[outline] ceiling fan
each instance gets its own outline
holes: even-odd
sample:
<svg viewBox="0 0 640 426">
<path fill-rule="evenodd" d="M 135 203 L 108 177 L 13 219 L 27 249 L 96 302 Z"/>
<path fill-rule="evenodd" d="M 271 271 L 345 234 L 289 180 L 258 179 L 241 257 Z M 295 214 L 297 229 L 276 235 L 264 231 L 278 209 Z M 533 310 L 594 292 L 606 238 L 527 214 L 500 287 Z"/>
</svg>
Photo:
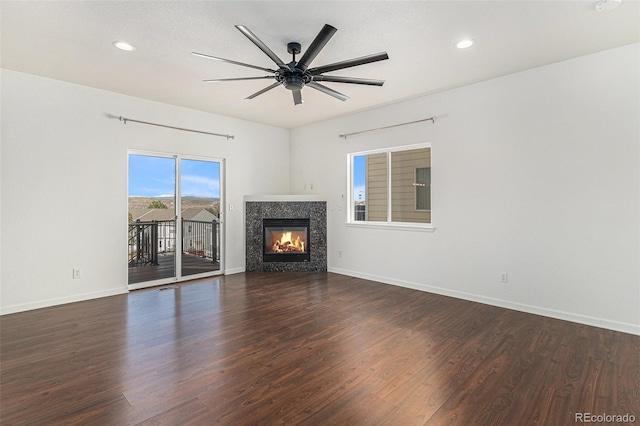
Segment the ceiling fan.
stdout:
<svg viewBox="0 0 640 426">
<path fill-rule="evenodd" d="M 321 84 L 318 82 L 331 82 L 381 86 L 385 83 L 381 80 L 322 75 L 325 73 L 388 59 L 387 52 L 382 52 L 317 67 L 309 68 L 312 62 L 338 29 L 326 23 L 302 57 L 296 62 L 296 55 L 301 52 L 301 43 L 293 42 L 287 43 L 287 52 L 292 54 L 292 61 L 286 64 L 255 35 L 247 27 L 240 25 L 234 26 L 276 63 L 277 69 L 266 68 L 195 52 L 191 53 L 197 56 L 269 72 L 271 75 L 256 77 L 248 77 L 202 80 L 206 82 L 215 82 L 266 79 L 276 79 L 273 84 L 245 98 L 252 99 L 278 86 L 282 85 L 287 89 L 292 91 L 294 103 L 296 105 L 303 103 L 301 89 L 307 86 L 343 101 L 348 100 L 347 96 Z"/>
</svg>

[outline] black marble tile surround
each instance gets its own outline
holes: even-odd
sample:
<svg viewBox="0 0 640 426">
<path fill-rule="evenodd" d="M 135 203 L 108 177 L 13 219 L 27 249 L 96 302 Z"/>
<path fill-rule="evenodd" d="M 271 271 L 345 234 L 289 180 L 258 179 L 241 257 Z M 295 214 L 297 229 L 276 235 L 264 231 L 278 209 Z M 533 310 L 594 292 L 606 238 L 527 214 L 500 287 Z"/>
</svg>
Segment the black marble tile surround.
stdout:
<svg viewBox="0 0 640 426">
<path fill-rule="evenodd" d="M 245 201 L 246 229 L 246 272 L 284 272 L 327 271 L 327 258 L 326 201 Z M 263 262 L 263 234 L 262 221 L 266 218 L 310 218 L 310 262 Z"/>
</svg>

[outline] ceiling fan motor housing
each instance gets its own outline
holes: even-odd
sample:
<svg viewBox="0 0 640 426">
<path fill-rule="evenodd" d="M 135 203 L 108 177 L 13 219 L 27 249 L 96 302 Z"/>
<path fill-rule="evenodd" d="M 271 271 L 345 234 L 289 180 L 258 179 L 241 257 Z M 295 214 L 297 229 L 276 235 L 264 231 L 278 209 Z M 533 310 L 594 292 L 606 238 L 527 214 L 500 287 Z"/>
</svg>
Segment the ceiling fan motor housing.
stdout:
<svg viewBox="0 0 640 426">
<path fill-rule="evenodd" d="M 294 56 L 301 52 L 301 45 L 297 42 L 289 42 L 287 45 L 287 52 L 293 55 L 292 61 L 287 65 L 288 69 L 280 69 L 276 76 L 277 80 L 281 82 L 286 89 L 293 91 L 301 90 L 312 78 L 308 73 L 296 67 L 297 63 Z"/>
<path fill-rule="evenodd" d="M 294 73 L 283 78 L 282 82 L 285 87 L 290 90 L 299 90 L 303 88 L 306 83 L 303 77 L 297 73 Z"/>
</svg>

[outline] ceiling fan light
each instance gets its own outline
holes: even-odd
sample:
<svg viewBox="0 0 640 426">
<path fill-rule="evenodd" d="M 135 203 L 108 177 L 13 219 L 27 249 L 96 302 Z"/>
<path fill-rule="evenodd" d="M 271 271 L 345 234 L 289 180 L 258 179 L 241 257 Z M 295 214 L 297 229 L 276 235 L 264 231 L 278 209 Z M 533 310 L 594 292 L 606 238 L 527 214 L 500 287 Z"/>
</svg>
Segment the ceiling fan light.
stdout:
<svg viewBox="0 0 640 426">
<path fill-rule="evenodd" d="M 132 45 L 126 42 L 122 41 L 114 41 L 113 44 L 115 47 L 121 50 L 126 51 L 134 51 L 135 49 L 136 48 Z"/>
<path fill-rule="evenodd" d="M 465 49 L 470 47 L 474 45 L 476 41 L 473 39 L 466 39 L 459 41 L 456 45 L 456 47 L 459 49 Z"/>
</svg>

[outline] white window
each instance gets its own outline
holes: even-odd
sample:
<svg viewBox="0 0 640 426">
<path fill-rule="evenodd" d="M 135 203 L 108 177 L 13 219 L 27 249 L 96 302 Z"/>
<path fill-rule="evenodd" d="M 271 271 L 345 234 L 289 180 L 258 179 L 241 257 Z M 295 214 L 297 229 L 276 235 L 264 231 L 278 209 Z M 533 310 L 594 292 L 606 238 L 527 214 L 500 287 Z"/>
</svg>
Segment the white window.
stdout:
<svg viewBox="0 0 640 426">
<path fill-rule="evenodd" d="M 349 154 L 350 179 L 349 216 L 348 223 L 374 225 L 414 225 L 420 227 L 431 227 L 431 144 L 418 144 L 408 146 L 354 153 Z"/>
</svg>

